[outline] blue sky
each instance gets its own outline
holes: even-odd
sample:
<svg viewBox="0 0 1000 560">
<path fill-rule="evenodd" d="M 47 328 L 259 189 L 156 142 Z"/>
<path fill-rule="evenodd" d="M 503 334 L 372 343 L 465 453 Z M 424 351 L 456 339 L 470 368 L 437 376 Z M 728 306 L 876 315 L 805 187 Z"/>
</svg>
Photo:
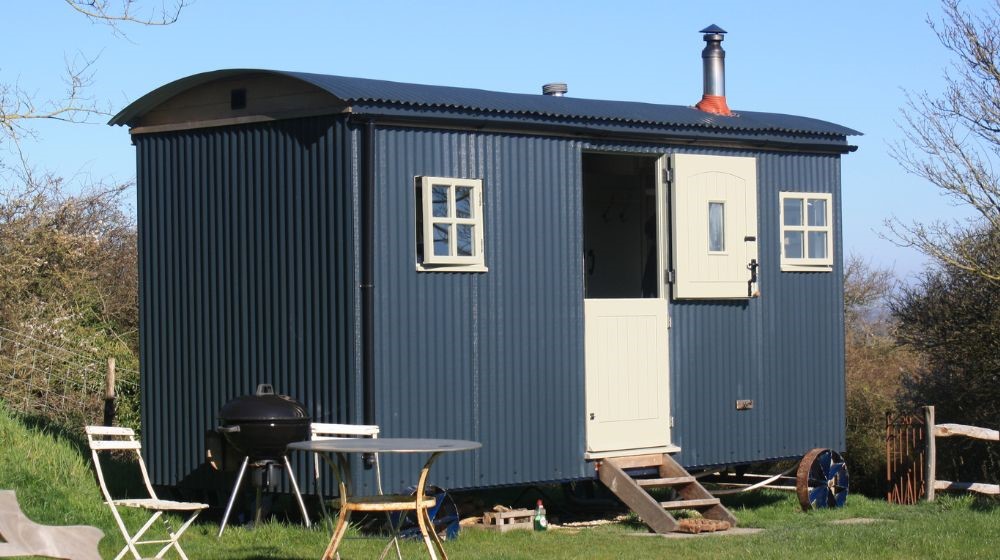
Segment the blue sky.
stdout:
<svg viewBox="0 0 1000 560">
<path fill-rule="evenodd" d="M 845 252 L 864 256 L 907 277 L 925 265 L 922 256 L 880 239 L 883 220 L 894 215 L 906 220 L 964 216 L 927 183 L 902 171 L 888 155 L 888 146 L 903 136 L 897 126 L 905 90 L 938 92 L 949 57 L 926 23 L 927 16 L 940 20 L 939 3 L 930 0 L 840 1 L 836 2 L 716 0 L 712 2 L 668 1 L 418 1 L 288 2 L 197 0 L 183 11 L 177 24 L 160 28 L 123 27 L 129 38 L 116 38 L 105 26 L 92 24 L 58 1 L 10 3 L 5 10 L 9 22 L 0 38 L 0 80 L 37 93 L 39 99 L 58 96 L 63 88 L 61 71 L 67 58 L 98 55 L 91 95 L 116 111 L 136 98 L 169 81 L 198 72 L 224 68 L 271 68 L 538 94 L 544 82 L 567 81 L 570 96 L 687 105 L 695 103 L 701 96 L 701 29 L 713 23 L 727 29 L 727 97 L 732 109 L 791 113 L 832 121 L 866 133 L 851 140 L 860 150 L 843 158 Z M 39 139 L 26 145 L 35 164 L 76 180 L 133 177 L 134 154 L 126 129 L 102 124 L 78 125 L 51 122 L 38 125 Z M 983 4 L 982 0 L 964 2 L 973 9 Z"/>
</svg>

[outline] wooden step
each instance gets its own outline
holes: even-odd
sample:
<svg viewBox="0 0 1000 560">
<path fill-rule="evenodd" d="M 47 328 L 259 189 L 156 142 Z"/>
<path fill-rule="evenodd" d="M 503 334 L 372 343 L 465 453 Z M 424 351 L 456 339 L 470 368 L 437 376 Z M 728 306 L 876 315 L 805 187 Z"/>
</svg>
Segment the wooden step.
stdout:
<svg viewBox="0 0 1000 560">
<path fill-rule="evenodd" d="M 622 470 L 642 468 L 659 467 L 664 464 L 664 454 L 648 454 L 644 455 L 640 455 L 620 457 L 613 457 L 604 460 L 613 463 Z"/>
<path fill-rule="evenodd" d="M 661 507 L 668 510 L 689 509 L 698 509 L 700 508 L 716 506 L 720 504 L 720 500 L 717 498 L 704 498 L 700 499 L 694 499 L 660 502 Z"/>
<path fill-rule="evenodd" d="M 647 488 L 657 488 L 675 486 L 692 483 L 696 481 L 695 477 L 691 476 L 679 476 L 677 477 L 656 478 L 636 479 L 636 481 L 640 487 Z"/>
<path fill-rule="evenodd" d="M 691 475 L 668 454 L 607 458 L 598 464 L 598 478 L 645 523 L 655 532 L 662 534 L 676 531 L 681 528 L 677 520 L 670 514 L 670 510 L 693 509 L 699 511 L 704 519 L 724 522 L 730 527 L 736 525 L 736 518 Z M 672 487 L 679 499 L 672 501 L 660 502 L 652 497 L 646 490 L 654 487 Z M 637 474 L 627 470 L 644 469 L 656 467 L 657 478 L 636 478 Z"/>
<path fill-rule="evenodd" d="M 602 483 L 620 499 L 647 525 L 656 533 L 663 534 L 674 532 L 679 528 L 677 521 L 665 510 L 621 468 L 612 460 L 602 462 L 598 470 L 598 476 Z"/>
</svg>

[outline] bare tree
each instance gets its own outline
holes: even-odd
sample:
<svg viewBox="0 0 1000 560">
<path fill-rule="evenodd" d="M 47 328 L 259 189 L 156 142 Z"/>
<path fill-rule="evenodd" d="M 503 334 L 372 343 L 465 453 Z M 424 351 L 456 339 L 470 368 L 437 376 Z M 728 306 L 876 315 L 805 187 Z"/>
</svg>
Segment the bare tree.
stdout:
<svg viewBox="0 0 1000 560">
<path fill-rule="evenodd" d="M 66 61 L 64 92 L 37 96 L 33 90 L 0 74 L 0 147 L 8 149 L 0 154 L 0 340 L 0 370 L 5 375 L 0 387 L 0 399 L 27 403 L 33 414 L 42 412 L 57 422 L 76 417 L 97 394 L 69 392 L 93 386 L 87 378 L 101 372 L 64 359 L 66 354 L 84 359 L 116 356 L 119 366 L 119 382 L 127 382 L 118 402 L 118 420 L 134 425 L 138 422 L 139 395 L 135 390 L 138 375 L 137 236 L 134 217 L 125 207 L 133 183 L 88 181 L 68 189 L 59 174 L 35 169 L 29 162 L 25 140 L 34 137 L 39 120 L 55 120 L 74 123 L 89 122 L 109 113 L 89 92 L 95 59 L 80 54 Z M 67 6 L 92 23 L 107 25 L 115 36 L 127 38 L 123 30 L 134 25 L 168 25 L 175 21 L 188 0 L 64 0 Z"/>
<path fill-rule="evenodd" d="M 161 1 L 158 7 L 154 5 L 146 7 L 136 0 L 63 0 L 72 8 L 85 16 L 93 22 L 107 24 L 119 32 L 121 23 L 129 23 L 145 25 L 169 25 L 177 21 L 180 13 L 187 3 L 187 0 L 177 0 L 173 2 Z"/>
<path fill-rule="evenodd" d="M 6 140 L 12 143 L 17 154 L 24 159 L 21 149 L 21 140 L 35 135 L 31 122 L 44 119 L 74 122 L 85 122 L 95 116 L 106 116 L 110 112 L 86 92 L 92 81 L 95 58 L 80 54 L 67 60 L 64 75 L 65 90 L 61 95 L 39 99 L 32 90 L 24 87 L 18 81 L 10 82 L 0 79 L 0 142 Z M 116 36 L 125 38 L 124 25 L 168 25 L 175 22 L 189 0 L 179 0 L 144 3 L 137 0 L 64 0 L 68 6 L 94 23 L 108 25 Z"/>
<path fill-rule="evenodd" d="M 1000 0 L 992 0 L 987 7 L 975 12 L 965 11 L 958 0 L 942 0 L 944 15 L 942 22 L 928 21 L 941 43 L 956 57 L 950 68 L 945 71 L 945 89 L 942 94 L 910 93 L 901 125 L 905 134 L 905 141 L 892 147 L 892 155 L 906 170 L 929 181 L 955 203 L 973 209 L 974 217 L 967 221 L 938 221 L 905 223 L 898 219 L 888 220 L 889 238 L 901 244 L 914 247 L 940 263 L 974 273 L 994 282 L 1000 282 L 1000 259 L 983 259 L 983 242 L 995 238 L 992 233 L 1000 230 L 1000 133 Z"/>
</svg>

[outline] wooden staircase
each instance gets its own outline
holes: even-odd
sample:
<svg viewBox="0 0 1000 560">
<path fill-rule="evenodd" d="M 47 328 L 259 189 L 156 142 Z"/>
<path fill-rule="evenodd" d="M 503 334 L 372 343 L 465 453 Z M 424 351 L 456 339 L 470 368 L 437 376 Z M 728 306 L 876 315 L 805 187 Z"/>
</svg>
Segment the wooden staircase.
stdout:
<svg viewBox="0 0 1000 560">
<path fill-rule="evenodd" d="M 662 534 L 678 531 L 679 523 L 670 512 L 683 509 L 699 511 L 704 518 L 727 522 L 732 526 L 736 525 L 736 518 L 692 476 L 667 453 L 635 456 L 604 458 L 597 465 L 599 479 L 655 532 Z M 648 493 L 647 489 L 673 487 L 679 499 L 663 502 L 658 501 Z M 655 477 L 649 477 L 650 470 L 655 472 Z"/>
</svg>

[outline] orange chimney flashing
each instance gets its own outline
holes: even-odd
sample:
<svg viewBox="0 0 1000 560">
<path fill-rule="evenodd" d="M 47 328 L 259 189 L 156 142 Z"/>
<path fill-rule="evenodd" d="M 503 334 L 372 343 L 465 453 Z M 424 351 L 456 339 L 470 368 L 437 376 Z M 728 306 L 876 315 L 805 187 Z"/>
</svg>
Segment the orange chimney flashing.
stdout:
<svg viewBox="0 0 1000 560">
<path fill-rule="evenodd" d="M 732 113 L 727 104 L 725 96 L 711 95 L 703 95 L 702 99 L 694 107 L 704 112 L 725 116 L 732 116 Z"/>
</svg>

